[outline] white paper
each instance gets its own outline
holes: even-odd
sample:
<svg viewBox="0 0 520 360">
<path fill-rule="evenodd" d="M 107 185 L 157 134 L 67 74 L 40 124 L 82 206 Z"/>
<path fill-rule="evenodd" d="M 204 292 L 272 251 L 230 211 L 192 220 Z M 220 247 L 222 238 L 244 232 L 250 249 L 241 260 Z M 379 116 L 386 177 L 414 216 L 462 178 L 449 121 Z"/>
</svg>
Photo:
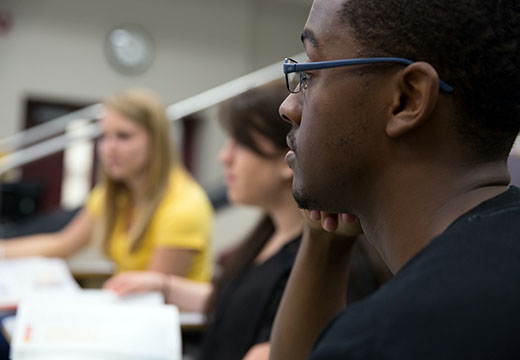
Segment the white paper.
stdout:
<svg viewBox="0 0 520 360">
<path fill-rule="evenodd" d="M 112 304 L 110 303 L 125 305 L 142 305 L 157 306 L 164 305 L 164 296 L 159 292 L 152 292 L 140 293 L 124 296 L 123 297 L 119 296 L 113 291 L 101 289 L 81 289 L 77 291 L 70 291 L 61 293 L 53 292 L 40 292 L 32 294 L 31 298 L 26 298 L 32 302 L 45 303 L 52 303 L 56 302 L 81 304 L 87 306 L 101 304 Z"/>
<path fill-rule="evenodd" d="M 15 307 L 23 298 L 32 296 L 35 293 L 74 292 L 79 290 L 80 288 L 73 278 L 64 260 L 56 258 L 31 257 L 31 258 L 2 260 L 0 263 L 0 310 Z"/>
<path fill-rule="evenodd" d="M 61 360 L 67 359 L 74 360 L 181 360 L 181 341 L 178 309 L 174 306 L 164 304 L 164 299 L 161 293 L 149 293 L 120 297 L 108 290 L 82 290 L 74 280 L 65 261 L 61 259 L 36 257 L 32 258 L 0 261 L 0 310 L 18 307 L 11 339 L 11 360 L 42 360 L 46 359 Z M 8 321 L 6 326 L 12 328 Z"/>
<path fill-rule="evenodd" d="M 136 360 L 181 360 L 181 341 L 178 309 L 174 306 L 159 304 L 162 300 L 155 295 L 120 299 L 105 291 L 84 292 L 53 301 L 51 297 L 45 296 L 23 301 L 19 304 L 11 347 L 11 356 L 13 360 L 32 359 L 96 359 L 117 360 L 121 359 Z"/>
</svg>

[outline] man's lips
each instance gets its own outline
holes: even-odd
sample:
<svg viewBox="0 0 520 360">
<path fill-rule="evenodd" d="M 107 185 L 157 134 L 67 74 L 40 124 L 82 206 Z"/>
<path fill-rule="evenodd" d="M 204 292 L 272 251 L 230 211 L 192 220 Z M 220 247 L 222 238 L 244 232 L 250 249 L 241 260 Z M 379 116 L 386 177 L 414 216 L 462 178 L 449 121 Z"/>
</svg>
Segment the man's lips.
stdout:
<svg viewBox="0 0 520 360">
<path fill-rule="evenodd" d="M 294 167 L 292 166 L 296 158 L 294 151 L 290 150 L 286 153 L 285 157 L 285 161 L 288 166 L 292 169 Z"/>
<path fill-rule="evenodd" d="M 287 146 L 288 146 L 290 150 L 294 151 L 293 139 L 292 138 L 291 134 L 289 133 L 290 134 L 286 136 L 286 140 Z"/>
<path fill-rule="evenodd" d="M 286 137 L 286 143 L 290 150 L 286 153 L 285 157 L 285 161 L 288 166 L 292 169 L 293 169 L 293 165 L 296 159 L 294 143 L 294 134 L 292 130 L 291 130 Z"/>
</svg>

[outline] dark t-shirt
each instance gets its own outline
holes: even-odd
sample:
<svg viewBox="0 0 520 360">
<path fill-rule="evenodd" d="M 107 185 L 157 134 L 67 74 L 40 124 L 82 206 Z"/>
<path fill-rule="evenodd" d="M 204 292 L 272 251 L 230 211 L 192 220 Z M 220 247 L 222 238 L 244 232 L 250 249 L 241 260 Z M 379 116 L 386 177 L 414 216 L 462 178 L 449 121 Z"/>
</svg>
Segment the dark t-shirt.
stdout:
<svg viewBox="0 0 520 360">
<path fill-rule="evenodd" d="M 336 317 L 318 339 L 310 359 L 394 359 L 398 360 L 409 359 L 520 359 L 520 190 L 512 186 L 508 191 L 483 203 L 459 218 L 443 233 L 435 238 L 397 273 L 394 278 L 365 300 L 353 305 Z"/>
<path fill-rule="evenodd" d="M 242 359 L 249 349 L 256 344 L 269 341 L 273 321 L 292 267 L 300 241 L 300 236 L 285 245 L 274 255 L 260 265 L 250 267 L 230 282 L 223 291 L 215 309 L 214 318 L 206 333 L 201 359 L 214 360 L 237 360 Z"/>
</svg>

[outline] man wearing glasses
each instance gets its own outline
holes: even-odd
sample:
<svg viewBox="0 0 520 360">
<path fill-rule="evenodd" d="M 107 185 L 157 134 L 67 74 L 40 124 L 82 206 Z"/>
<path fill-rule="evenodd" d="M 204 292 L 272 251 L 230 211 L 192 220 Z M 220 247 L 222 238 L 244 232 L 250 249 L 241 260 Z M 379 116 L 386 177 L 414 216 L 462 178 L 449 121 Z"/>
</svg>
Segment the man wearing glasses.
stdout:
<svg viewBox="0 0 520 360">
<path fill-rule="evenodd" d="M 520 2 L 510 0 L 315 0 L 301 37 L 309 61 L 299 64 L 287 58 L 283 66 L 290 94 L 280 108 L 281 117 L 293 123 L 286 160 L 294 172 L 293 189 L 296 200 L 307 211 L 308 225 L 273 329 L 271 359 L 507 359 L 520 357 L 520 189 L 511 186 L 506 160 L 520 127 Z M 353 239 L 362 229 L 396 276 L 368 299 L 344 310 L 347 277 Z"/>
</svg>

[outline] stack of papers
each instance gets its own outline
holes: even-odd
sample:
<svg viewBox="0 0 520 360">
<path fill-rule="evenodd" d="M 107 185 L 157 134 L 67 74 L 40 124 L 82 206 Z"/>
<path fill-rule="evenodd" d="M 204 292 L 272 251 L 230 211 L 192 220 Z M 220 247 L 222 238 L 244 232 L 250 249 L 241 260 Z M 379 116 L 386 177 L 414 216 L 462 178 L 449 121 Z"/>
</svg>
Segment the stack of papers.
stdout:
<svg viewBox="0 0 520 360">
<path fill-rule="evenodd" d="M 181 360 L 181 340 L 179 314 L 177 307 L 170 305 L 164 305 L 164 299 L 161 293 L 148 293 L 120 298 L 115 293 L 104 290 L 82 290 L 72 277 L 64 261 L 60 259 L 32 258 L 17 260 L 7 260 L 0 262 L 0 310 L 18 309 L 12 325 L 11 348 L 11 359 L 16 360 L 72 359 L 77 360 L 89 359 L 104 360 Z"/>
<path fill-rule="evenodd" d="M 35 257 L 33 258 L 6 260 L 0 261 L 0 311 L 16 309 L 17 304 L 24 298 L 28 297 L 41 293 L 55 293 L 76 292 L 80 290 L 79 286 L 73 278 L 64 260 L 56 258 L 51 258 Z"/>
<path fill-rule="evenodd" d="M 151 294 L 120 299 L 110 292 L 90 290 L 58 299 L 46 295 L 23 301 L 19 304 L 11 346 L 11 356 L 12 360 L 33 359 L 58 359 L 141 360 L 181 360 L 181 340 L 178 308 L 174 306 L 162 304 L 161 294 Z"/>
</svg>

